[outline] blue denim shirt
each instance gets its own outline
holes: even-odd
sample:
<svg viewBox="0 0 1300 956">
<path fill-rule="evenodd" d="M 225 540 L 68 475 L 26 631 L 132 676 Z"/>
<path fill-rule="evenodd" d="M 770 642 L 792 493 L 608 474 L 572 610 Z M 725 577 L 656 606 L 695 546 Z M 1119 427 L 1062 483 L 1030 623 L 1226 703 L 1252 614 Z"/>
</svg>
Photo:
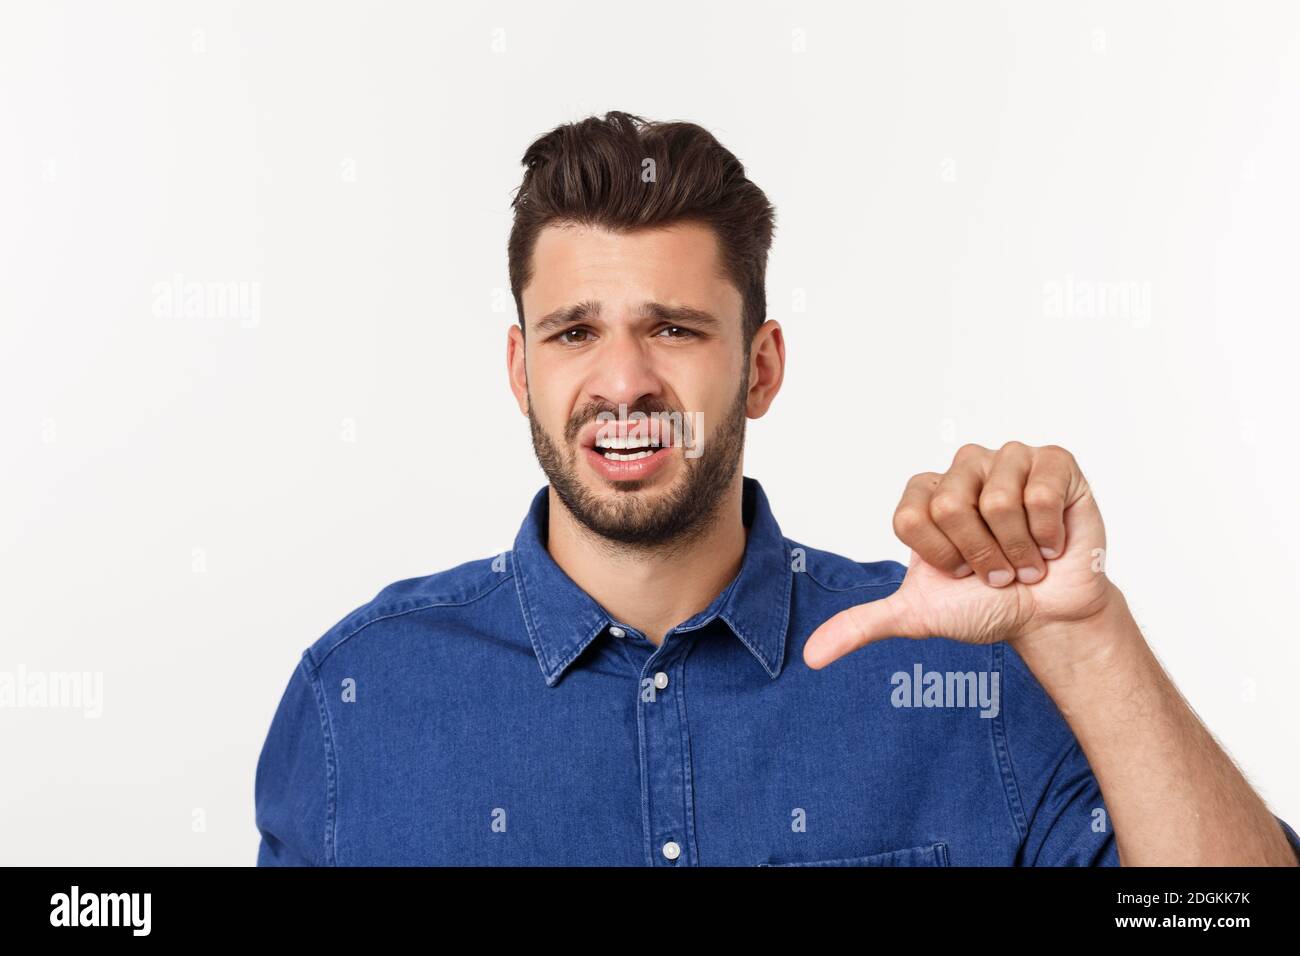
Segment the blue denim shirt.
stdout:
<svg viewBox="0 0 1300 956">
<path fill-rule="evenodd" d="M 743 514 L 748 533 L 741 571 L 707 608 L 670 630 L 660 647 L 609 614 L 561 570 L 547 552 L 548 489 L 538 491 L 510 552 L 390 585 L 306 648 L 280 701 L 258 762 L 255 789 L 259 865 L 494 865 L 795 866 L 1118 865 L 1116 845 L 1106 806 L 1088 762 L 1055 705 L 1009 645 L 970 646 L 948 639 L 889 639 L 861 649 L 818 672 L 802 663 L 802 644 L 820 623 L 845 608 L 887 596 L 899 586 L 907 569 L 896 561 L 859 562 L 784 538 L 758 482 L 745 477 Z M 1300 838 L 1282 823 L 1298 852 Z"/>
</svg>

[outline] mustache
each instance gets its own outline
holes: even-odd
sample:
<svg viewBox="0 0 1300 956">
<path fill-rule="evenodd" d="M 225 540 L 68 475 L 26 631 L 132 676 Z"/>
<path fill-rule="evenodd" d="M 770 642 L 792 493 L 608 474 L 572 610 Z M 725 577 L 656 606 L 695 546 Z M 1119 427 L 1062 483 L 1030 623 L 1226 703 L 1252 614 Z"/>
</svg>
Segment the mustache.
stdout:
<svg viewBox="0 0 1300 956">
<path fill-rule="evenodd" d="M 576 442 L 579 434 L 588 423 L 599 421 L 602 414 L 617 420 L 619 416 L 619 406 L 601 402 L 593 402 L 586 405 L 571 417 L 565 429 L 565 439 L 570 444 Z M 629 419 L 639 412 L 647 417 L 664 414 L 678 414 L 684 417 L 687 413 L 677 411 L 666 403 L 653 400 L 626 407 L 625 413 Z"/>
</svg>

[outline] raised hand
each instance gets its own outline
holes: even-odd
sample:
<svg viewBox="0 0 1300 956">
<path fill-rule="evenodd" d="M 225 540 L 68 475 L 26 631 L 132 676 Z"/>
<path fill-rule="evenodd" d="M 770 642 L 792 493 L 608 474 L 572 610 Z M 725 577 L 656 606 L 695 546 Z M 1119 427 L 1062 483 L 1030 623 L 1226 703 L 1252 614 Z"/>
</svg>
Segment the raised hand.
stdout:
<svg viewBox="0 0 1300 956">
<path fill-rule="evenodd" d="M 811 635 L 804 648 L 805 663 L 818 669 L 874 640 L 890 637 L 945 637 L 972 643 L 1033 641 L 1102 614 L 1119 595 L 1104 573 L 1106 539 L 1102 518 L 1088 484 L 1072 454 L 1057 445 L 1034 447 L 1011 441 L 995 451 L 971 443 L 958 450 L 947 473 L 921 473 L 910 478 L 892 520 L 896 535 L 912 548 L 910 566 L 901 587 L 891 596 L 847 609 L 827 620 Z"/>
</svg>

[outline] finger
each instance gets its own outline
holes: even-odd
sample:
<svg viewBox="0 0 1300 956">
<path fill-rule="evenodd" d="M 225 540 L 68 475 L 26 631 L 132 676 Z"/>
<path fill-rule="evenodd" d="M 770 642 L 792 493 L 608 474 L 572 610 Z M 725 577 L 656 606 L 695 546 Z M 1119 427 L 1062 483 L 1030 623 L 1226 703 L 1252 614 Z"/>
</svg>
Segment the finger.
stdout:
<svg viewBox="0 0 1300 956">
<path fill-rule="evenodd" d="M 805 663 L 813 669 L 820 669 L 847 654 L 875 641 L 891 637 L 907 637 L 918 638 L 930 636 L 904 593 L 900 589 L 887 597 L 849 608 L 831 617 L 816 629 L 804 645 L 803 655 Z"/>
<path fill-rule="evenodd" d="M 938 527 L 961 553 L 968 564 L 991 586 L 1002 587 L 1014 581 L 1014 568 L 1003 553 L 979 511 L 978 500 L 984 477 L 975 467 L 953 467 L 941 480 L 930 501 L 930 514 Z"/>
<path fill-rule="evenodd" d="M 1046 446 L 1037 450 L 1025 487 L 1025 501 L 1030 532 L 1040 547 L 1040 553 L 1049 560 L 1065 552 L 1066 532 L 1063 515 L 1078 466 L 1070 453 L 1056 446 Z"/>
<path fill-rule="evenodd" d="M 947 571 L 957 577 L 963 577 L 972 573 L 972 569 L 930 516 L 929 504 L 930 499 L 942 476 L 937 473 L 929 472 L 916 475 L 909 480 L 893 519 L 893 530 L 898 537 L 931 566 Z"/>
<path fill-rule="evenodd" d="M 1033 461 L 1033 450 L 1019 442 L 1008 442 L 996 455 L 979 497 L 979 510 L 1002 551 L 1015 569 L 1017 578 L 1024 583 L 1031 584 L 1040 580 L 1047 570 L 1038 544 L 1031 534 L 1025 509 L 1024 491 Z"/>
</svg>

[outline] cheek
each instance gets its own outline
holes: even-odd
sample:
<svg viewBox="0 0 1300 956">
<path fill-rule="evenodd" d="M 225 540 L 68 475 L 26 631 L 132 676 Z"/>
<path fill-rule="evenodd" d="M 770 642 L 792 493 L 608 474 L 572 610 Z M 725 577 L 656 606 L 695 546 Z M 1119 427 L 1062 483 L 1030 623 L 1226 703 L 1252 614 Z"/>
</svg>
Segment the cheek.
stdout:
<svg viewBox="0 0 1300 956">
<path fill-rule="evenodd" d="M 529 369 L 530 376 L 528 381 L 530 401 L 533 416 L 554 435 L 561 436 L 575 410 L 579 390 L 568 382 L 560 380 L 546 370 L 531 365 Z"/>
<path fill-rule="evenodd" d="M 703 413 L 703 424 L 709 429 L 729 418 L 732 412 L 741 388 L 741 370 L 728 367 L 723 371 L 715 364 L 706 370 L 701 378 L 682 383 L 682 390 L 679 394 L 685 410 L 698 414 Z"/>
</svg>

